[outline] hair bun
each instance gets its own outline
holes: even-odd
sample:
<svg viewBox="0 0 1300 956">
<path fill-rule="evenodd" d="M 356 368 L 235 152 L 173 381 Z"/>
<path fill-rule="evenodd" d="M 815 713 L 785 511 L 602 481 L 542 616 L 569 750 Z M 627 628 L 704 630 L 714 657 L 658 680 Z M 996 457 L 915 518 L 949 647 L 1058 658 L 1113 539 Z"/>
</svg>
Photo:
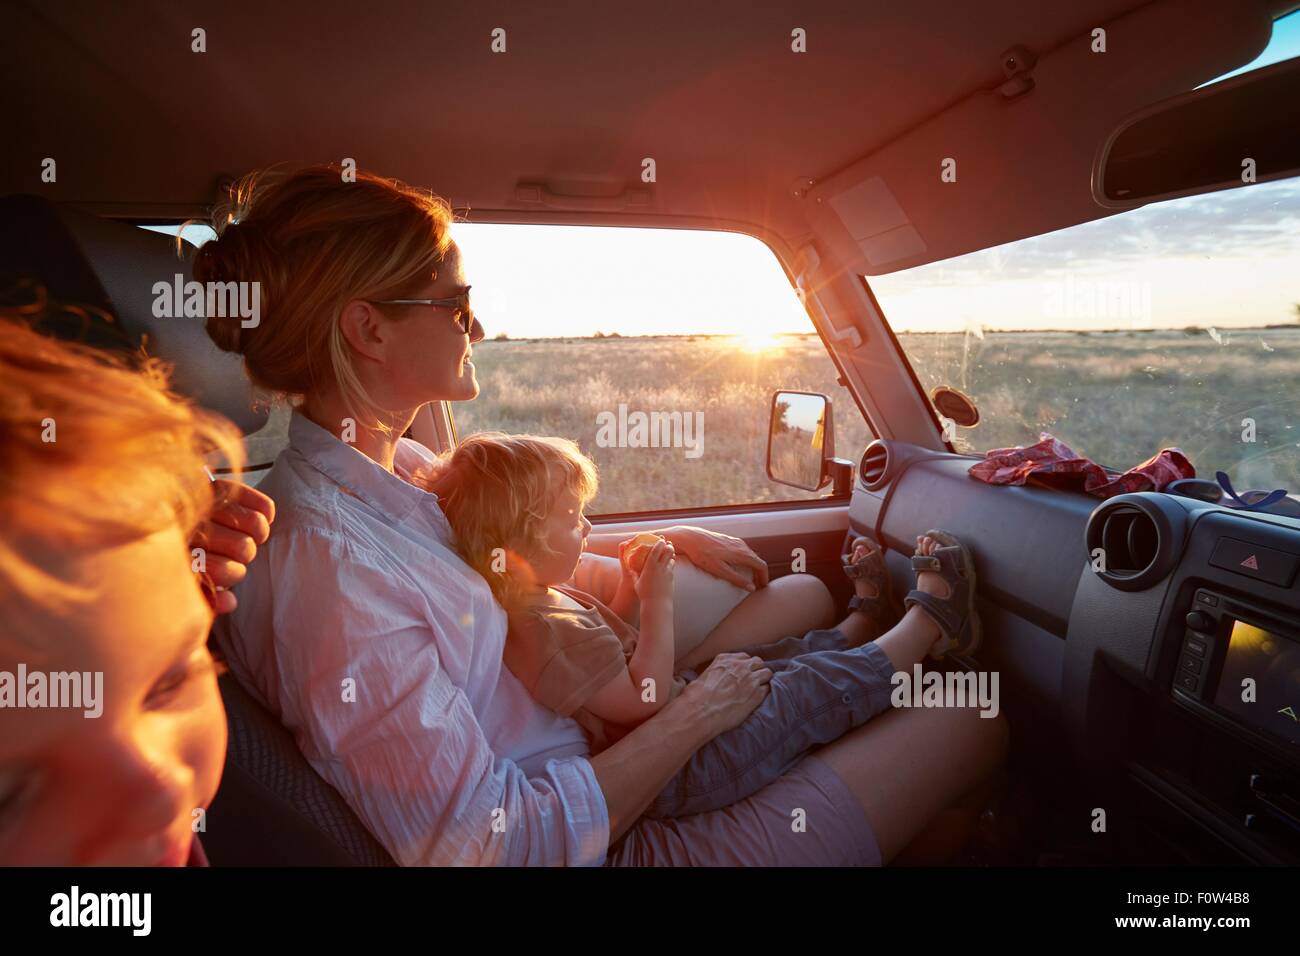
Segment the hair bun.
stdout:
<svg viewBox="0 0 1300 956">
<path fill-rule="evenodd" d="M 205 285 L 209 282 L 220 282 L 229 281 L 226 277 L 231 271 L 224 255 L 228 247 L 223 244 L 220 236 L 205 243 L 196 250 L 192 263 L 192 275 L 195 280 Z M 243 354 L 242 321 L 238 314 L 231 316 L 207 315 L 205 326 L 208 336 L 222 351 Z"/>
</svg>

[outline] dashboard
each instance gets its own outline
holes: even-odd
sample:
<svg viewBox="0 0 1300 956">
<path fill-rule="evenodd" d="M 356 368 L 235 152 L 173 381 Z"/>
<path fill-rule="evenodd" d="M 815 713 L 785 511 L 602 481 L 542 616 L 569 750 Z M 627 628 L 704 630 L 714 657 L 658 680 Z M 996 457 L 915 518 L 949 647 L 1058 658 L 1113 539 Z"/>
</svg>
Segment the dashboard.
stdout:
<svg viewBox="0 0 1300 956">
<path fill-rule="evenodd" d="M 1150 858 L 1174 863 L 1300 863 L 1300 519 L 1241 511 L 1169 494 L 1145 492 L 1104 499 L 1047 488 L 986 485 L 966 474 L 975 459 L 877 439 L 861 458 L 849 510 L 851 530 L 872 530 L 893 552 L 888 561 L 898 594 L 910 587 L 913 538 L 931 528 L 949 530 L 974 552 L 985 638 L 974 667 L 998 670 L 1013 738 L 1022 737 L 1045 772 L 1096 791 L 1095 804 L 1113 806 L 1149 847 Z"/>
</svg>

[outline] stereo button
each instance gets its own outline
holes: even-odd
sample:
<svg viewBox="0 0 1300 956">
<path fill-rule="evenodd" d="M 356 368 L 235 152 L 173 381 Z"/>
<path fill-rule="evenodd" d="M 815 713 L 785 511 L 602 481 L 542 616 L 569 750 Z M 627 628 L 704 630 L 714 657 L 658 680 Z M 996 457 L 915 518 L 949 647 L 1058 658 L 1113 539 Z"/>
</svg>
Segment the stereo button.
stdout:
<svg viewBox="0 0 1300 956">
<path fill-rule="evenodd" d="M 1300 564 L 1300 556 L 1268 548 L 1231 538 L 1220 538 L 1209 561 L 1213 566 L 1282 587 L 1289 587 Z"/>
</svg>

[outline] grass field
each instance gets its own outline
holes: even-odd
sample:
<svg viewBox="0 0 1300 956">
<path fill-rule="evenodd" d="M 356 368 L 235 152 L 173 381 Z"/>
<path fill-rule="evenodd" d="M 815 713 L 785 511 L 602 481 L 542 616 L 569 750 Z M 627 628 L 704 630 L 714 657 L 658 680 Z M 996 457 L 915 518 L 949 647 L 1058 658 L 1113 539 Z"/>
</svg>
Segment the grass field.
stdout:
<svg viewBox="0 0 1300 956">
<path fill-rule="evenodd" d="M 818 497 L 771 481 L 764 474 L 771 393 L 778 388 L 824 392 L 833 399 L 837 455 L 856 460 L 871 436 L 849 393 L 836 383 L 833 365 L 816 336 L 789 337 L 780 348 L 754 354 L 738 351 L 730 338 L 688 337 L 488 341 L 475 346 L 474 358 L 482 390 L 478 400 L 453 406 L 460 435 L 487 430 L 562 435 L 575 440 L 599 467 L 603 488 L 589 510 L 594 514 Z M 1135 465 L 1165 446 L 1180 446 L 1204 477 L 1226 469 L 1238 488 L 1283 487 L 1300 492 L 1300 327 L 1226 331 L 1046 332 L 899 335 L 925 389 L 949 383 L 975 398 L 983 419 L 974 429 L 959 429 L 956 447 L 971 452 L 1037 441 L 1039 431 L 1050 431 L 1080 453 L 1120 470 Z M 599 414 L 617 413 L 621 403 L 629 412 L 703 412 L 703 450 L 693 459 L 680 447 L 603 447 L 597 442 Z M 1255 442 L 1242 441 L 1245 418 L 1254 419 Z"/>
</svg>

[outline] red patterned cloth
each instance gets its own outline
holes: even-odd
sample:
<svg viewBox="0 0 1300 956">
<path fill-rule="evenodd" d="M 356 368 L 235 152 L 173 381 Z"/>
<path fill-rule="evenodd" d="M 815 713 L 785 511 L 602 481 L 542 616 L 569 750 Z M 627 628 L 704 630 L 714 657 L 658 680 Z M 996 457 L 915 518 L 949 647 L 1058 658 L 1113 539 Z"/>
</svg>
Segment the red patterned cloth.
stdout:
<svg viewBox="0 0 1300 956">
<path fill-rule="evenodd" d="M 996 449 L 985 453 L 985 459 L 968 469 L 972 477 L 990 484 L 1023 485 L 1030 481 L 1052 487 L 1078 490 L 1102 498 L 1135 491 L 1161 490 L 1174 480 L 1195 477 L 1195 469 L 1178 448 L 1167 448 L 1114 479 L 1100 465 L 1076 454 L 1069 446 L 1044 431 L 1033 446 Z"/>
</svg>

